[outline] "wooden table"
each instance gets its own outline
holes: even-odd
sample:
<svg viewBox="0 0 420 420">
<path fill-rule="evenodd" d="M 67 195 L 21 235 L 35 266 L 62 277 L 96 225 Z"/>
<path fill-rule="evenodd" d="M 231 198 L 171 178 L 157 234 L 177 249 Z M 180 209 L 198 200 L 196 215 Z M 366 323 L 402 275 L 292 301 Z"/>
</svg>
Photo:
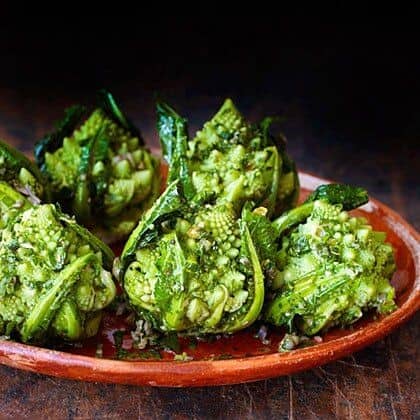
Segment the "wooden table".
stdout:
<svg viewBox="0 0 420 420">
<path fill-rule="evenodd" d="M 0 366 L 0 418 L 233 418 L 354 418 L 409 419 L 419 415 L 419 359 L 418 355 L 420 314 L 389 337 L 349 357 L 304 373 L 255 383 L 211 388 L 181 389 L 163 389 L 79 382 L 28 373 Z M 297 104 L 280 104 L 288 117 L 284 130 L 290 139 L 289 150 L 301 169 L 321 176 L 364 186 L 375 196 L 399 212 L 418 228 L 420 227 L 420 205 L 418 185 L 418 174 L 419 153 L 414 141 L 402 143 L 399 139 L 386 139 L 378 138 L 371 142 L 357 139 L 354 132 L 338 129 L 333 133 L 320 130 Z M 3 90 L 0 94 L 0 136 L 24 150 L 29 151 L 34 138 L 38 138 L 51 126 L 52 120 L 60 115 L 60 108 L 76 99 L 70 95 L 64 99 L 59 96 L 48 97 L 19 95 L 15 91 Z M 140 104 L 126 97 L 129 114 L 143 116 L 138 121 L 150 143 L 156 144 L 156 137 L 153 131 L 153 112 L 144 109 L 151 109 L 152 99 Z M 190 120 L 195 128 L 215 106 L 214 99 L 188 98 L 188 104 L 193 111 Z M 264 105 L 272 112 L 276 105 L 267 103 L 257 109 L 250 107 L 246 109 L 251 115 L 260 116 Z"/>
</svg>

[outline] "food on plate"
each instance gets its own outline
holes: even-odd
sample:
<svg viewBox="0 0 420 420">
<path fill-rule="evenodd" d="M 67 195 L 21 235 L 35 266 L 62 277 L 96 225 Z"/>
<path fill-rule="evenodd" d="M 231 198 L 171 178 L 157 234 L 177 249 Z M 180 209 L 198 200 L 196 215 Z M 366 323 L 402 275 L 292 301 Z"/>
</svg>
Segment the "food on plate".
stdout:
<svg viewBox="0 0 420 420">
<path fill-rule="evenodd" d="M 0 181 L 0 239 L 1 237 L 1 230 L 18 214 L 27 209 L 31 208 L 31 203 L 21 194 L 14 189 L 7 183 L 3 181 Z"/>
<path fill-rule="evenodd" d="M 228 99 L 216 115 L 193 140 L 188 140 L 187 122 L 166 104 L 158 103 L 158 126 L 164 158 L 169 162 L 168 188 L 141 220 L 126 244 L 116 270 L 128 300 L 138 317 L 148 321 L 155 329 L 166 332 L 175 331 L 193 335 L 212 333 L 231 333 L 246 327 L 259 319 L 309 335 L 313 335 L 334 325 L 349 325 L 362 316 L 364 311 L 374 307 L 382 314 L 394 309 L 394 291 L 388 282 L 395 268 L 391 245 L 384 243 L 384 234 L 373 231 L 364 219 L 351 217 L 345 212 L 368 202 L 366 190 L 344 185 L 327 185 L 319 187 L 304 204 L 283 214 L 271 223 L 270 218 L 280 208 L 290 207 L 296 200 L 292 197 L 298 190 L 298 183 L 294 180 L 291 195 L 281 193 L 282 175 L 296 177 L 293 163 L 289 167 L 292 171 L 282 174 L 278 160 L 284 161 L 276 146 L 268 144 L 268 123 L 265 131 L 247 123 Z"/>
<path fill-rule="evenodd" d="M 163 156 L 171 168 L 169 182 L 179 178 L 187 199 L 199 203 L 232 203 L 238 210 L 247 201 L 252 201 L 258 206 L 266 207 L 270 218 L 295 205 L 299 192 L 299 183 L 295 165 L 287 154 L 285 141 L 282 136 L 275 137 L 270 134 L 270 126 L 276 119 L 267 117 L 258 124 L 253 125 L 246 121 L 230 99 L 226 99 L 221 108 L 202 128 L 193 139 L 189 140 L 186 121 L 165 103 L 157 103 L 158 130 L 161 141 Z"/>
<path fill-rule="evenodd" d="M 0 229 L 7 224 L 8 220 L 23 209 L 29 208 L 31 203 L 36 204 L 43 200 L 49 200 L 49 189 L 48 184 L 43 176 L 34 163 L 32 163 L 25 155 L 0 140 Z M 22 200 L 22 195 L 27 198 Z"/>
<path fill-rule="evenodd" d="M 286 326 L 291 331 L 297 331 L 306 335 L 313 335 L 337 325 L 342 327 L 350 325 L 362 317 L 366 311 L 373 310 L 380 314 L 387 314 L 396 308 L 394 300 L 395 292 L 389 281 L 396 268 L 392 246 L 384 242 L 387 234 L 374 231 L 364 218 L 350 216 L 347 211 L 367 202 L 368 198 L 366 192 L 359 188 L 332 184 L 319 187 L 308 199 L 305 203 L 286 213 L 272 223 L 280 242 L 280 247 L 276 262 L 279 269 L 275 278 L 270 284 L 274 298 L 268 303 L 264 313 L 264 319 L 277 326 Z"/>
<path fill-rule="evenodd" d="M 41 200 L 49 201 L 50 196 L 49 186 L 45 177 L 39 170 L 35 164 L 19 151 L 13 148 L 6 143 L 0 140 L 0 180 L 8 183 L 19 192 L 28 197 L 29 200 L 37 202 Z"/>
<path fill-rule="evenodd" d="M 282 208 L 288 208 L 295 202 L 299 189 L 295 167 L 284 151 L 284 144 L 275 145 L 274 140 L 268 133 L 269 120 L 254 127 L 245 120 L 229 98 L 217 113 L 193 139 L 189 141 L 186 121 L 165 103 L 158 103 L 158 129 L 164 157 L 169 165 L 168 188 L 155 204 L 143 217 L 124 248 L 118 268 L 120 280 L 129 301 L 139 317 L 146 318 L 157 330 L 182 332 L 186 334 L 229 333 L 245 328 L 253 323 L 259 316 L 264 302 L 264 280 L 256 250 L 246 222 L 241 216 L 243 207 L 247 201 L 253 200 L 252 207 L 265 205 L 263 212 L 272 214 Z"/>
<path fill-rule="evenodd" d="M 244 328 L 252 324 L 258 317 L 262 308 L 264 299 L 264 282 L 260 264 L 247 224 L 240 216 L 230 202 L 202 205 L 196 205 L 188 202 L 182 192 L 181 184 L 176 180 L 171 183 L 165 192 L 144 216 L 130 237 L 122 253 L 119 268 L 121 282 L 130 304 L 139 316 L 150 322 L 156 329 L 164 332 L 175 331 L 190 334 L 217 333 L 223 332 L 230 333 Z"/>
<path fill-rule="evenodd" d="M 0 199 L 3 204 L 3 213 L 8 213 L 0 233 L 0 335 L 16 337 L 24 342 L 43 342 L 47 340 L 57 338 L 69 341 L 79 340 L 96 334 L 100 323 L 102 311 L 115 297 L 116 289 L 110 272 L 114 256 L 110 249 L 72 219 L 65 215 L 52 204 L 34 205 L 4 182 L 0 182 Z"/>
<path fill-rule="evenodd" d="M 125 246 L 118 266 L 121 282 L 128 299 L 138 316 L 148 321 L 159 331 L 176 331 L 188 334 L 219 333 L 230 333 L 246 327 L 260 318 L 276 326 L 286 326 L 290 332 L 312 336 L 337 325 L 344 327 L 355 322 L 367 311 L 372 309 L 383 315 L 395 309 L 395 292 L 389 281 L 395 269 L 395 264 L 392 246 L 384 242 L 386 234 L 374 231 L 364 218 L 350 216 L 343 208 L 350 210 L 367 202 L 368 198 L 365 190 L 351 186 L 334 184 L 320 186 L 303 204 L 287 212 L 273 222 L 266 217 L 267 209 L 246 204 L 239 214 L 231 203 L 196 205 L 189 202 L 183 194 L 180 182 L 176 179 L 143 218 Z"/>
<path fill-rule="evenodd" d="M 392 245 L 385 242 L 385 233 L 375 231 L 364 218 L 352 216 L 347 212 L 367 203 L 369 197 L 364 189 L 340 184 L 321 185 L 300 205 L 296 207 L 299 185 L 295 164 L 286 153 L 284 138 L 270 135 L 271 117 L 254 126 L 247 122 L 229 98 L 193 139 L 189 138 L 186 120 L 165 103 L 157 103 L 158 127 L 163 156 L 169 165 L 166 190 L 160 196 L 161 178 L 159 161 L 145 148 L 140 133 L 124 115 L 109 92 L 101 91 L 99 105 L 89 116 L 81 105 L 69 108 L 56 130 L 37 143 L 34 155 L 41 171 L 19 152 L 0 142 L 0 334 L 29 342 L 44 342 L 50 340 L 78 341 L 97 334 L 103 311 L 117 294 L 111 270 L 120 282 L 123 293 L 119 299 L 127 301 L 137 320 L 138 331 L 145 345 L 153 341 L 144 337 L 146 331 L 170 336 L 177 333 L 194 337 L 210 334 L 230 334 L 262 321 L 265 333 L 268 324 L 288 330 L 281 348 L 288 350 L 302 343 L 306 345 L 333 326 L 348 327 L 370 310 L 384 315 L 395 309 L 395 293 L 390 280 L 396 268 Z M 56 200 L 79 221 L 107 240 L 129 237 L 119 258 L 115 260 L 112 251 L 100 240 L 53 204 L 40 204 Z"/>
<path fill-rule="evenodd" d="M 77 220 L 90 228 L 108 242 L 126 237 L 136 225 L 141 214 L 150 207 L 159 194 L 161 181 L 159 160 L 152 155 L 144 145 L 143 139 L 140 133 L 120 109 L 112 95 L 106 91 L 100 91 L 98 105 L 89 116 L 85 107 L 74 106 L 66 110 L 64 119 L 58 123 L 55 131 L 47 135 L 35 145 L 36 162 L 43 172 L 49 179 L 54 200 L 58 201 L 65 211 L 76 216 Z"/>
</svg>

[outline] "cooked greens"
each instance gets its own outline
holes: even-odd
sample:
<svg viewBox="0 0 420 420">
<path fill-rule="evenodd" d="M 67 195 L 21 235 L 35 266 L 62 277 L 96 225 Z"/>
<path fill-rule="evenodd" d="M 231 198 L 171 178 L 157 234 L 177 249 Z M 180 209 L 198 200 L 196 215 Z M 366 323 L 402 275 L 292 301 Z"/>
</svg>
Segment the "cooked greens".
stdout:
<svg viewBox="0 0 420 420">
<path fill-rule="evenodd" d="M 290 208 L 295 202 L 298 186 L 295 169 L 283 149 L 274 144 L 267 130 L 272 120 L 265 120 L 257 128 L 248 124 L 228 99 L 213 119 L 206 124 L 193 140 L 189 140 L 186 121 L 166 104 L 158 103 L 158 126 L 164 158 L 169 162 L 168 188 L 141 220 L 126 244 L 118 267 L 123 288 L 137 315 L 151 322 L 155 328 L 165 332 L 174 331 L 190 334 L 232 332 L 248 326 L 261 316 L 273 325 L 286 326 L 292 331 L 313 335 L 334 325 L 348 325 L 360 318 L 365 311 L 374 308 L 380 313 L 387 313 L 394 308 L 394 292 L 389 280 L 395 268 L 392 247 L 384 242 L 384 234 L 373 231 L 364 219 L 351 217 L 345 212 L 368 202 L 366 190 L 349 186 L 332 184 L 321 186 L 300 206 L 286 212 L 271 223 L 270 217 L 280 209 Z M 265 297 L 266 307 L 261 313 Z"/>
<path fill-rule="evenodd" d="M 109 241 L 127 236 L 135 226 L 141 214 L 152 205 L 160 190 L 160 179 L 159 162 L 145 147 L 140 133 L 123 113 L 109 92 L 100 91 L 98 107 L 86 118 L 86 109 L 78 105 L 68 109 L 64 118 L 57 126 L 56 131 L 39 141 L 35 147 L 35 155 L 37 163 L 50 180 L 54 199 L 58 201 L 66 211 L 75 215 L 78 221 L 90 227 L 98 234 Z"/>
<path fill-rule="evenodd" d="M 269 134 L 269 128 L 274 119 L 266 118 L 258 125 L 252 125 L 246 121 L 230 99 L 227 99 L 211 120 L 205 123 L 203 129 L 197 132 L 196 137 L 190 140 L 188 136 L 186 120 L 181 117 L 170 107 L 162 102 L 157 105 L 158 119 L 158 128 L 164 157 L 170 166 L 172 179 L 179 179 L 184 193 L 188 200 L 198 203 L 231 203 L 238 209 L 247 201 L 252 201 L 257 205 L 267 207 L 269 216 L 276 215 L 293 206 L 296 202 L 299 191 L 298 179 L 294 163 L 285 152 L 285 144 L 283 138 L 275 138 Z"/>
<path fill-rule="evenodd" d="M 151 321 L 155 328 L 165 332 L 174 331 L 192 334 L 224 332 L 228 333 L 245 328 L 253 323 L 259 315 L 263 304 L 264 294 L 263 276 L 253 241 L 250 235 L 246 222 L 240 218 L 230 203 L 200 206 L 194 206 L 187 202 L 182 194 L 177 180 L 170 184 L 165 192 L 151 209 L 146 214 L 132 234 L 123 251 L 120 264 L 120 275 L 123 287 L 132 306 L 139 315 Z"/>
<path fill-rule="evenodd" d="M 0 181 L 0 229 L 2 229 L 21 212 L 30 208 L 31 204 L 24 196 L 15 190 L 6 182 Z M 1 237 L 1 230 L 0 232 L 0 239 Z"/>
<path fill-rule="evenodd" d="M 17 150 L 13 148 L 6 143 L 0 140 L 0 180 L 8 183 L 14 188 L 26 196 L 32 201 L 40 202 L 38 201 L 41 200 L 48 201 L 50 197 L 49 185 L 45 178 L 34 163 L 30 161 L 27 157 Z"/>
<path fill-rule="evenodd" d="M 395 291 L 389 282 L 396 267 L 392 247 L 385 242 L 385 234 L 374 230 L 364 218 L 352 216 L 347 212 L 366 203 L 369 197 L 364 189 L 340 184 L 321 185 L 300 205 L 296 207 L 299 185 L 295 164 L 286 153 L 284 138 L 270 135 L 273 117 L 254 125 L 247 122 L 229 98 L 192 140 L 188 134 L 187 121 L 167 104 L 157 103 L 158 129 L 163 155 L 169 166 L 166 190 L 159 196 L 161 181 L 159 162 L 145 147 L 140 133 L 123 113 L 109 92 L 101 91 L 97 108 L 89 115 L 83 106 L 70 107 L 55 131 L 36 143 L 35 158 L 41 171 L 22 154 L 0 141 L 0 335 L 12 336 L 25 342 L 42 342 L 58 338 L 67 341 L 80 340 L 97 334 L 103 309 L 114 300 L 116 289 L 111 273 L 112 269 L 121 284 L 124 295 L 137 317 L 137 326 L 145 325 L 169 336 L 232 333 L 261 320 L 289 330 L 281 348 L 288 349 L 333 326 L 349 326 L 370 310 L 384 315 L 395 309 Z M 99 239 L 77 223 L 76 219 L 106 238 L 118 239 L 130 234 L 120 258 L 114 261 L 113 252 Z M 77 218 L 69 217 L 51 203 L 52 198 Z"/>
<path fill-rule="evenodd" d="M 346 326 L 355 322 L 367 311 L 372 309 L 384 315 L 395 309 L 394 297 L 395 292 L 389 281 L 395 269 L 392 245 L 385 243 L 385 233 L 374 231 L 363 217 L 351 217 L 343 208 L 351 209 L 367 201 L 367 195 L 364 190 L 348 186 L 334 185 L 325 185 L 318 188 L 305 203 L 283 215 L 273 223 L 273 227 L 281 238 L 281 248 L 278 254 L 276 263 L 280 269 L 271 285 L 275 293 L 274 299 L 268 303 L 264 316 L 266 320 L 278 326 L 285 325 L 292 331 L 296 330 L 310 336 L 336 325 Z"/>
<path fill-rule="evenodd" d="M 2 229 L 0 235 L 0 334 L 16 336 L 25 342 L 38 342 L 57 337 L 67 340 L 78 340 L 95 335 L 98 329 L 101 318 L 101 310 L 115 298 L 116 290 L 110 271 L 113 259 L 112 251 L 73 220 L 63 214 L 52 204 L 32 206 L 22 195 L 18 200 L 17 192 L 2 182 L 0 201 L 4 204 L 4 212 L 8 213 L 7 207 L 12 211 Z M 22 204 L 16 207 L 16 200 Z"/>
</svg>

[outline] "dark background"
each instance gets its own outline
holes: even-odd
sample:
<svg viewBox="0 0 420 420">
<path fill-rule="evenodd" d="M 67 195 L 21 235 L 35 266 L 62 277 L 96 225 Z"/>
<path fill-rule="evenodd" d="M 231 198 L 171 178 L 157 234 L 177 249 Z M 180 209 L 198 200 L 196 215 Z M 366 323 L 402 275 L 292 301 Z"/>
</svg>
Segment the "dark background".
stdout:
<svg viewBox="0 0 420 420">
<path fill-rule="evenodd" d="M 189 119 L 192 132 L 213 114 L 226 96 L 230 96 L 253 121 L 265 115 L 281 114 L 287 117 L 282 129 L 289 139 L 288 147 L 299 168 L 330 179 L 364 186 L 376 197 L 393 207 L 420 229 L 420 189 L 418 179 L 420 131 L 420 64 L 418 23 L 412 24 L 394 19 L 386 23 L 371 19 L 361 23 L 324 23 L 317 18 L 217 17 L 204 21 L 202 16 L 183 19 L 141 16 L 136 22 L 116 15 L 113 19 L 89 18 L 62 25 L 58 16 L 42 23 L 35 17 L 32 24 L 10 23 L 4 16 L 0 32 L 0 137 L 29 152 L 35 140 L 51 129 L 53 121 L 61 116 L 64 107 L 76 102 L 93 103 L 96 89 L 106 87 L 113 91 L 129 114 L 140 126 L 149 144 L 158 145 L 154 124 L 154 96 L 159 93 Z M 247 385 L 188 390 L 157 389 L 83 383 L 31 374 L 0 366 L 0 417 L 118 418 L 122 417 L 230 418 L 414 418 L 418 413 L 418 367 L 419 319 L 418 315 L 406 325 L 385 339 L 350 357 L 304 373 Z"/>
<path fill-rule="evenodd" d="M 256 119 L 268 114 L 279 114 L 287 117 L 282 129 L 289 139 L 289 147 L 300 168 L 338 181 L 358 183 L 368 188 L 380 199 L 385 199 L 390 192 L 395 193 L 393 201 L 387 202 L 395 207 L 395 199 L 403 204 L 405 216 L 419 227 L 420 221 L 412 203 L 420 198 L 417 178 L 418 150 L 420 127 L 420 61 L 418 52 L 419 34 L 416 25 L 404 22 L 376 23 L 372 20 L 357 24 L 328 23 L 306 18 L 271 19 L 260 17 L 226 17 L 203 21 L 202 17 L 145 19 L 146 22 L 126 21 L 120 17 L 113 20 L 76 20 L 69 24 L 62 24 L 55 18 L 47 24 L 32 23 L 19 28 L 6 22 L 0 31 L 0 108 L 1 136 L 19 143 L 24 149 L 51 127 L 53 120 L 61 116 L 63 107 L 76 102 L 93 103 L 96 89 L 103 87 L 111 89 L 144 132 L 149 143 L 157 144 L 154 122 L 154 100 L 156 93 L 168 100 L 189 119 L 192 132 L 215 111 L 225 97 L 230 96 L 250 118 Z"/>
</svg>

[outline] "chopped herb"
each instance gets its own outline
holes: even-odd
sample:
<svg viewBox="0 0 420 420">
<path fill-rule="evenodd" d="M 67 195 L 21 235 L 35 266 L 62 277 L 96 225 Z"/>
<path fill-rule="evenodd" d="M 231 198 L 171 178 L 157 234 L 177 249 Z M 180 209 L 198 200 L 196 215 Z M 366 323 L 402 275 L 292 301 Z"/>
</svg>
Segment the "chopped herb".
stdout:
<svg viewBox="0 0 420 420">
<path fill-rule="evenodd" d="M 177 353 L 179 353 L 181 349 L 180 343 L 179 342 L 178 335 L 175 333 L 168 333 L 170 334 L 163 335 L 158 339 L 157 344 L 162 348 L 171 350 Z"/>
</svg>

